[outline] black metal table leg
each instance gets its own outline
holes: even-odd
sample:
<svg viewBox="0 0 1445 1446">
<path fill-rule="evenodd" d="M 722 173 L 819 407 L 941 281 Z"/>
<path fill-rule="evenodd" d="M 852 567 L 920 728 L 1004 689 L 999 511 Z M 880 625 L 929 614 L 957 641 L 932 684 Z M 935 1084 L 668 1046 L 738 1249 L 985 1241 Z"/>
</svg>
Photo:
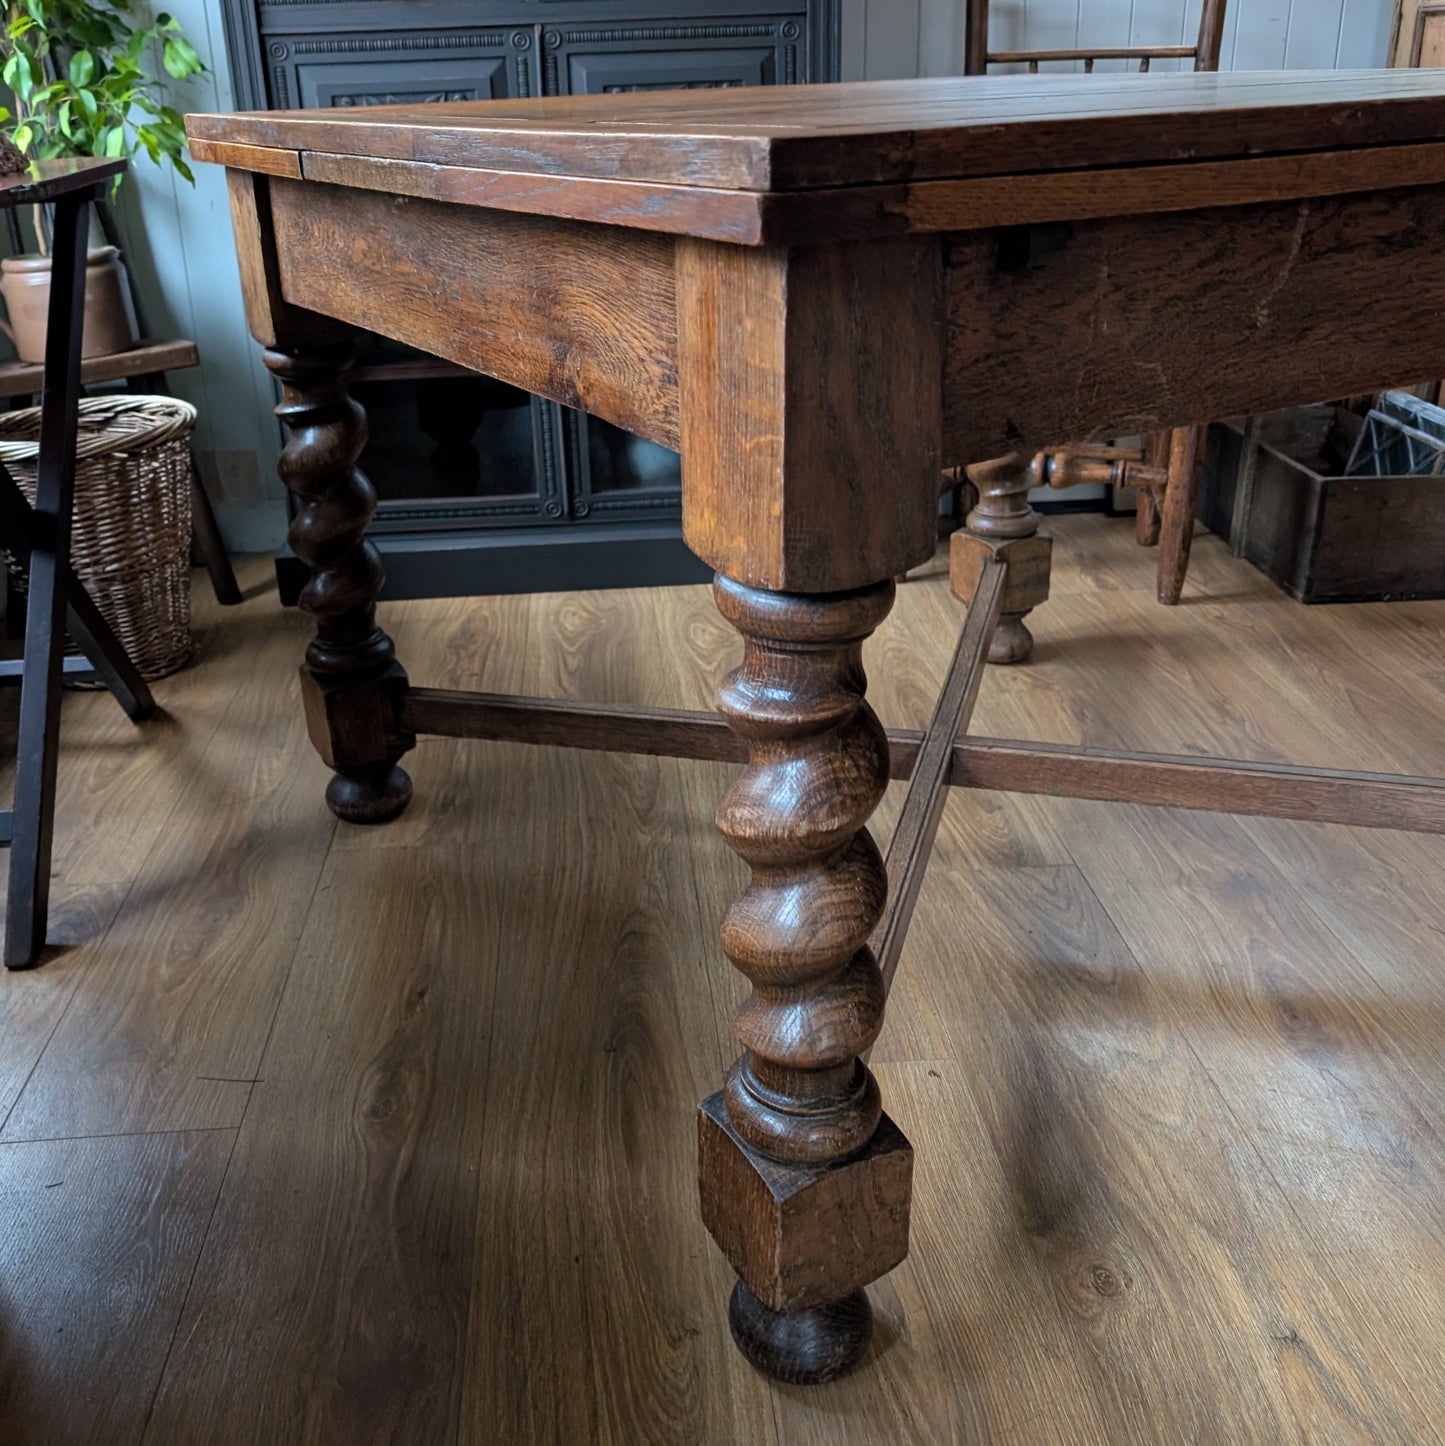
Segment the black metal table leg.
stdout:
<svg viewBox="0 0 1445 1446">
<path fill-rule="evenodd" d="M 45 941 L 56 779 L 65 613 L 70 591 L 69 553 L 77 428 L 89 192 L 60 196 L 55 203 L 51 293 L 48 318 L 34 530 L 32 534 L 25 645 L 25 665 L 21 693 L 4 961 L 9 969 L 34 965 Z"/>
</svg>

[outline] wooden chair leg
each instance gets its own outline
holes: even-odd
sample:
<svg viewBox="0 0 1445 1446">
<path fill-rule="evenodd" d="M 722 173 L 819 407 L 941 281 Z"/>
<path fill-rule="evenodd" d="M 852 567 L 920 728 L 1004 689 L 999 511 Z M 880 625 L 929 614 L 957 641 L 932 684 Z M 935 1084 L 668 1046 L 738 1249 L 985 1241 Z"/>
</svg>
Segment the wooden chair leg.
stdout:
<svg viewBox="0 0 1445 1446">
<path fill-rule="evenodd" d="M 1140 547 L 1150 547 L 1158 544 L 1161 524 L 1160 513 L 1154 490 L 1149 487 L 1138 488 L 1136 519 L 1136 541 Z"/>
<path fill-rule="evenodd" d="M 56 780 L 65 613 L 69 590 L 69 552 L 78 407 L 88 211 L 84 195 L 70 195 L 56 203 L 50 302 L 35 511 L 39 521 L 32 540 L 25 645 L 25 662 L 21 691 L 4 959 L 9 969 L 34 965 L 45 942 Z"/>
<path fill-rule="evenodd" d="M 1188 568 L 1199 493 L 1202 456 L 1201 441 L 1203 430 L 1195 426 L 1174 430 L 1170 440 L 1169 479 L 1165 490 L 1157 564 L 1157 597 L 1161 604 L 1175 606 L 1180 600 Z"/>
<path fill-rule="evenodd" d="M 1159 541 L 1161 525 L 1159 497 L 1152 487 L 1141 487 L 1138 492 L 1136 519 L 1136 540 L 1140 546 L 1155 546 Z M 1153 433 L 1145 439 L 1144 460 L 1147 467 L 1168 468 L 1170 432 Z"/>
</svg>

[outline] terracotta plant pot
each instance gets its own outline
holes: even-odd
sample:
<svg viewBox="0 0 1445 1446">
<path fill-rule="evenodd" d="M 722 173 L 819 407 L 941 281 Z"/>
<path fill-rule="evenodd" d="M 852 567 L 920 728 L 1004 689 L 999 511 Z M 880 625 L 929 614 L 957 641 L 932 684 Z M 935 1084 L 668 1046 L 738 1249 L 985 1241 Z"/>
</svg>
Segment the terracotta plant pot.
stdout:
<svg viewBox="0 0 1445 1446">
<path fill-rule="evenodd" d="M 82 355 L 88 357 L 109 355 L 136 347 L 139 338 L 123 266 L 117 248 L 109 245 L 88 250 L 87 259 Z M 21 362 L 43 363 L 51 278 L 51 258 L 31 254 L 0 259 L 0 287 L 10 324 L 0 322 L 0 329 L 14 342 Z"/>
</svg>

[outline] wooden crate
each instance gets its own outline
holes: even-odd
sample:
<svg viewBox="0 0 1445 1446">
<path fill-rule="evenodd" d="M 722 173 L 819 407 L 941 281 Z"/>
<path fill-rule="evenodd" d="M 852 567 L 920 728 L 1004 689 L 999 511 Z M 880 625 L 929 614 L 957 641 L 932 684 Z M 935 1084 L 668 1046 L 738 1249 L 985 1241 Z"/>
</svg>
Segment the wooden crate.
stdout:
<svg viewBox="0 0 1445 1446">
<path fill-rule="evenodd" d="M 1317 405 L 1255 419 L 1252 429 L 1237 420 L 1213 425 L 1209 432 L 1199 516 L 1208 528 L 1231 540 L 1233 548 L 1299 601 L 1309 603 L 1445 597 L 1445 477 L 1340 477 L 1361 420 L 1343 408 Z"/>
</svg>

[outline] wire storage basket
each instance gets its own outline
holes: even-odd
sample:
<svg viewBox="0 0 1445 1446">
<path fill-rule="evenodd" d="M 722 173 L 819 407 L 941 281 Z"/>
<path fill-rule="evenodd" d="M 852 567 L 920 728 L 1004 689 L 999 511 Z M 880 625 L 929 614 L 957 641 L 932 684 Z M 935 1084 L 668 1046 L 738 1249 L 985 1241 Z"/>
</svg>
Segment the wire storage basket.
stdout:
<svg viewBox="0 0 1445 1446">
<path fill-rule="evenodd" d="M 80 400 L 71 556 L 74 570 L 146 679 L 162 678 L 186 665 L 191 655 L 189 548 L 191 535 L 189 440 L 197 415 L 190 404 L 172 397 L 121 394 Z M 29 408 L 0 414 L 0 458 L 29 500 L 34 503 L 41 410 Z"/>
</svg>

